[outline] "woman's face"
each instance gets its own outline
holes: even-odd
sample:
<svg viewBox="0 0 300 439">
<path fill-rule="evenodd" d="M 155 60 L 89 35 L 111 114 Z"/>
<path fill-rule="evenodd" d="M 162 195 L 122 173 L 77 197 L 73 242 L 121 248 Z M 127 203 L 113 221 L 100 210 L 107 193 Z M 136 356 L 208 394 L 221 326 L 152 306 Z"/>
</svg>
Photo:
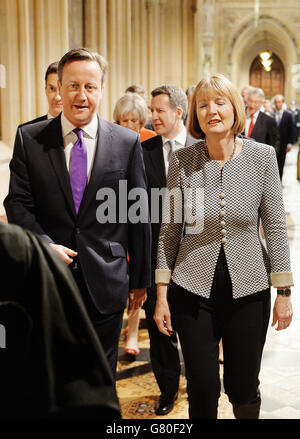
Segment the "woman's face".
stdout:
<svg viewBox="0 0 300 439">
<path fill-rule="evenodd" d="M 205 134 L 207 136 L 225 134 L 231 131 L 234 123 L 234 108 L 230 100 L 224 95 L 213 94 L 207 96 L 199 93 L 196 99 L 196 112 L 199 124 L 201 129 Z"/>
<path fill-rule="evenodd" d="M 139 133 L 139 132 L 143 126 L 143 125 L 136 113 L 129 112 L 121 117 L 120 120 L 120 125 L 127 128 L 131 129 Z"/>
</svg>

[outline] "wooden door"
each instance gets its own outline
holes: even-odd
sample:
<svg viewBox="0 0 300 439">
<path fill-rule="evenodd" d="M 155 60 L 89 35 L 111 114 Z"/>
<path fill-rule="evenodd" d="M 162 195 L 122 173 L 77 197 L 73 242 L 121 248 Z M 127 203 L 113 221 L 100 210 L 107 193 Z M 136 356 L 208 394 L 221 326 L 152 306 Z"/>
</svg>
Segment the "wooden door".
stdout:
<svg viewBox="0 0 300 439">
<path fill-rule="evenodd" d="M 272 68 L 270 72 L 265 71 L 261 63 L 259 55 L 256 57 L 252 63 L 250 70 L 250 78 L 249 82 L 252 87 L 260 88 L 264 91 L 266 99 L 270 99 L 277 94 L 281 94 L 284 95 L 284 82 L 285 80 L 284 67 L 280 59 L 273 52 L 272 57 L 273 61 Z"/>
</svg>

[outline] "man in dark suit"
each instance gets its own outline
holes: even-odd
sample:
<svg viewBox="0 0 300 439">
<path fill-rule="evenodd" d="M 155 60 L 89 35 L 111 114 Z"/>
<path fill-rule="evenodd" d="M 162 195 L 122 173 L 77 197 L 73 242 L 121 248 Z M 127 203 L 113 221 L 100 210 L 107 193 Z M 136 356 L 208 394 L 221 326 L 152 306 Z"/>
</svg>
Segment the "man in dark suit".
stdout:
<svg viewBox="0 0 300 439">
<path fill-rule="evenodd" d="M 250 88 L 248 93 L 247 104 L 247 115 L 245 131 L 245 135 L 254 139 L 258 142 L 267 144 L 273 146 L 277 152 L 280 146 L 279 139 L 279 131 L 274 118 L 268 115 L 262 111 L 263 107 L 264 98 L 264 94 L 262 90 L 258 88 Z"/>
<path fill-rule="evenodd" d="M 22 126 L 34 123 L 53 118 L 57 116 L 61 113 L 62 109 L 62 103 L 61 98 L 58 91 L 58 77 L 57 72 L 58 66 L 58 62 L 52 62 L 48 67 L 45 74 L 45 92 L 48 104 L 48 109 L 47 114 L 41 116 L 29 121 L 22 124 Z"/>
<path fill-rule="evenodd" d="M 44 237 L 54 249 L 71 268 L 87 309 L 111 366 L 115 375 L 116 370 L 118 347 L 123 315 L 129 292 L 129 312 L 140 307 L 146 297 L 146 289 L 151 283 L 150 253 L 151 249 L 151 229 L 148 218 L 148 204 L 142 151 L 138 134 L 102 119 L 96 113 L 101 100 L 107 61 L 99 55 L 86 49 L 73 49 L 63 56 L 58 67 L 59 91 L 63 104 L 63 113 L 53 119 L 18 128 L 13 156 L 10 166 L 11 174 L 9 193 L 4 203 L 9 221 L 20 225 Z M 139 207 L 145 219 L 133 218 L 135 204 L 130 190 L 140 191 Z M 127 251 L 131 258 L 127 263 Z"/>
<path fill-rule="evenodd" d="M 280 176 L 282 180 L 284 166 L 286 157 L 286 153 L 291 149 L 287 145 L 293 143 L 294 126 L 293 117 L 290 111 L 284 110 L 283 106 L 285 102 L 285 97 L 279 94 L 274 97 L 274 101 L 275 109 L 274 115 L 277 125 L 279 129 L 280 139 L 280 148 L 277 154 L 277 158 Z"/>
<path fill-rule="evenodd" d="M 176 149 L 193 144 L 197 141 L 189 135 L 184 125 L 188 107 L 186 94 L 179 87 L 171 85 L 165 85 L 154 89 L 151 93 L 151 108 L 153 127 L 158 135 L 142 143 L 147 180 L 148 191 L 149 197 L 154 189 L 161 189 L 166 187 L 166 179 L 171 153 Z M 147 300 L 144 305 L 150 341 L 150 354 L 153 371 L 160 389 L 161 395 L 155 407 L 156 415 L 166 415 L 172 410 L 177 396 L 180 373 L 180 360 L 177 345 L 177 336 L 175 332 L 169 337 L 159 332 L 153 317 L 156 303 L 156 292 L 154 274 L 156 263 L 157 247 L 161 220 L 162 206 L 155 204 L 157 211 L 151 211 L 152 234 L 152 286 L 148 290 Z"/>
<path fill-rule="evenodd" d="M 296 101 L 292 101 L 289 109 L 292 115 L 293 119 L 294 126 L 293 141 L 292 143 L 295 144 L 298 142 L 299 131 L 300 125 L 300 114 L 299 110 L 296 105 Z"/>
</svg>

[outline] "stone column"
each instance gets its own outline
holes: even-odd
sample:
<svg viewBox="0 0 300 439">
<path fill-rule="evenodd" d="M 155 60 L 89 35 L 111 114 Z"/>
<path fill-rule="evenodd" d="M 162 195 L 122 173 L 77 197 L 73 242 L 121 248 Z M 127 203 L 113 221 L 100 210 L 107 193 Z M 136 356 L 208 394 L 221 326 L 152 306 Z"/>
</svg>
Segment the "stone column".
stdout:
<svg viewBox="0 0 300 439">
<path fill-rule="evenodd" d="M 214 0 L 204 0 L 203 8 L 202 25 L 202 37 L 203 59 L 203 75 L 205 76 L 211 74 L 211 70 L 213 62 L 213 53 L 214 31 Z"/>
<path fill-rule="evenodd" d="M 202 4 L 203 0 L 196 0 L 196 2 L 193 10 L 194 18 L 194 30 L 195 28 L 194 35 L 194 71 L 195 83 L 199 82 L 202 76 L 203 69 L 202 68 L 202 54 L 203 50 L 202 45 Z"/>
<path fill-rule="evenodd" d="M 68 38 L 68 31 L 67 0 L 1 0 L 1 64 L 5 67 L 6 77 L 6 85 L 1 94 L 1 124 L 2 140 L 12 148 L 18 124 L 25 122 L 46 112 L 47 106 L 44 89 L 44 76 L 46 69 L 51 62 L 59 60 L 69 47 Z"/>
</svg>

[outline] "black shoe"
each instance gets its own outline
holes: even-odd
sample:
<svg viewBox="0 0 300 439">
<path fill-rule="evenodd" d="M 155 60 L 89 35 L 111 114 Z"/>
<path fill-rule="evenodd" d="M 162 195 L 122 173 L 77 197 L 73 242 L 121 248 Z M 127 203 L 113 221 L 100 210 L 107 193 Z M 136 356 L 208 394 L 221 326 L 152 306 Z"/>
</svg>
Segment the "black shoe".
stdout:
<svg viewBox="0 0 300 439">
<path fill-rule="evenodd" d="M 155 407 L 155 411 L 156 415 L 166 415 L 172 411 L 174 407 L 175 400 L 177 399 L 178 395 L 178 393 L 175 394 L 174 397 L 170 397 L 163 393 L 162 393 L 157 402 Z"/>
</svg>

